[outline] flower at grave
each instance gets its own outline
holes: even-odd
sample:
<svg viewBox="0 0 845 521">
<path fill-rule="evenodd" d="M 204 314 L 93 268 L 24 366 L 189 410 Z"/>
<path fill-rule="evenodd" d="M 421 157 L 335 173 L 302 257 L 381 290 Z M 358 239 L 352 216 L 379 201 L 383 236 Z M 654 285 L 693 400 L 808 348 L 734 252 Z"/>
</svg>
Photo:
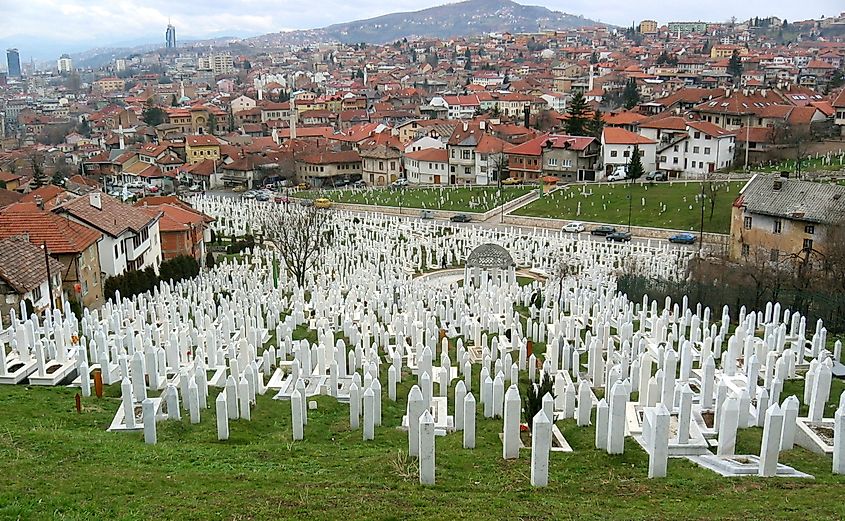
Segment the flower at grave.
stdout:
<svg viewBox="0 0 845 521">
<path fill-rule="evenodd" d="M 520 432 L 527 432 L 529 431 L 529 427 L 527 423 L 520 423 Z"/>
</svg>

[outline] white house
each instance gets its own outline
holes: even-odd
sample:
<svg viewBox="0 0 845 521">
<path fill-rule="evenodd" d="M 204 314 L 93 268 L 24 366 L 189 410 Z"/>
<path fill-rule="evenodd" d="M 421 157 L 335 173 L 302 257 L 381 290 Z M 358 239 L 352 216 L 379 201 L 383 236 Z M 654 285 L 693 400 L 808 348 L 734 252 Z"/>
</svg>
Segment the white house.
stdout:
<svg viewBox="0 0 845 521">
<path fill-rule="evenodd" d="M 445 148 L 428 148 L 406 153 L 404 157 L 404 164 L 406 176 L 410 184 L 433 185 L 449 185 L 449 159 L 447 150 Z"/>
<path fill-rule="evenodd" d="M 443 141 L 429 136 L 424 136 L 407 145 L 404 150 L 405 154 L 427 149 L 445 149 L 446 145 Z"/>
<path fill-rule="evenodd" d="M 143 209 L 124 204 L 98 191 L 95 191 L 62 204 L 56 208 L 56 212 L 66 214 L 70 219 L 91 227 L 103 233 L 103 237 L 98 246 L 101 270 L 105 276 L 120 275 L 128 271 L 145 269 L 151 267 L 157 272 L 162 260 L 161 245 L 159 230 L 159 216 L 152 216 Z"/>
<path fill-rule="evenodd" d="M 657 168 L 665 171 L 676 172 L 680 175 L 699 177 L 715 171 L 730 167 L 733 162 L 735 142 L 735 133 L 721 128 L 711 123 L 702 121 L 688 121 L 686 125 L 686 131 L 671 142 L 659 145 L 657 153 L 658 164 Z"/>
<path fill-rule="evenodd" d="M 230 102 L 231 109 L 233 114 L 236 113 L 254 108 L 256 105 L 256 101 L 249 97 L 242 95 L 237 97 Z"/>
<path fill-rule="evenodd" d="M 631 159 L 634 147 L 638 147 L 643 168 L 647 172 L 656 168 L 656 141 L 618 127 L 604 127 L 602 135 L 602 159 L 605 175 L 609 174 L 618 166 L 628 165 Z"/>
<path fill-rule="evenodd" d="M 480 109 L 481 103 L 477 95 L 459 95 L 455 96 L 435 96 L 431 101 L 429 105 L 433 107 L 447 108 L 447 119 L 472 119 L 475 115 L 476 111 Z"/>
</svg>

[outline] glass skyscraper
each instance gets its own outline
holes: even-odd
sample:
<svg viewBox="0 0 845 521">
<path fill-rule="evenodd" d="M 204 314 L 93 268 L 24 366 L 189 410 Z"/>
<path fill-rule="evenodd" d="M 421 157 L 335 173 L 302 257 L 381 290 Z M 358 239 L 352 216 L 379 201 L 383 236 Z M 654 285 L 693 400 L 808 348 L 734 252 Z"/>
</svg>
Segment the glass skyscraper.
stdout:
<svg viewBox="0 0 845 521">
<path fill-rule="evenodd" d="M 20 57 L 19 52 L 17 48 L 11 48 L 7 50 L 7 65 L 8 77 L 16 77 L 20 78 L 22 76 L 21 72 L 21 68 Z"/>
</svg>

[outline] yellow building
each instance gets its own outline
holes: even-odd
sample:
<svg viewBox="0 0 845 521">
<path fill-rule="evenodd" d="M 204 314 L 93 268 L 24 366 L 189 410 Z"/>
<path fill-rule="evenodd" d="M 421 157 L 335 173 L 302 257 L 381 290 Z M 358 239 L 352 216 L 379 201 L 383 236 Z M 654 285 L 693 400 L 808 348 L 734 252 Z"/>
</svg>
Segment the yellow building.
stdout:
<svg viewBox="0 0 845 521">
<path fill-rule="evenodd" d="M 214 137 L 210 135 L 193 135 L 187 137 L 185 146 L 187 162 L 190 164 L 195 164 L 203 161 L 207 159 L 220 160 L 220 142 Z"/>
<path fill-rule="evenodd" d="M 101 93 L 120 92 L 125 91 L 125 84 L 124 80 L 116 77 L 108 77 L 97 80 L 93 83 L 94 90 Z"/>
<path fill-rule="evenodd" d="M 658 25 L 657 21 L 651 20 L 643 20 L 639 25 L 639 32 L 643 34 L 656 34 L 658 31 Z"/>
<path fill-rule="evenodd" d="M 715 45 L 711 48 L 710 57 L 714 59 L 730 58 L 735 50 L 741 56 L 748 56 L 748 49 L 743 46 L 729 45 Z"/>
<path fill-rule="evenodd" d="M 759 265 L 770 263 L 782 264 L 821 254 L 825 254 L 831 241 L 836 241 L 845 223 L 845 187 L 833 184 L 819 183 L 786 178 L 779 175 L 763 175 L 757 174 L 744 186 L 732 207 L 730 246 L 730 256 L 732 260 Z"/>
</svg>

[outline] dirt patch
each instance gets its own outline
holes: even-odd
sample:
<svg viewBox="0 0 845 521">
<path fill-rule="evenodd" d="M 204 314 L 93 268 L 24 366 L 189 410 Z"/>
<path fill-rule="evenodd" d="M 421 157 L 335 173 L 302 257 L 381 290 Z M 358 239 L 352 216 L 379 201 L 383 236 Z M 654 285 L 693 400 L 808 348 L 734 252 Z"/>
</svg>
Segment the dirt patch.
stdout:
<svg viewBox="0 0 845 521">
<path fill-rule="evenodd" d="M 701 415 L 705 425 L 709 428 L 714 428 L 715 413 L 711 411 L 702 411 Z"/>
</svg>

